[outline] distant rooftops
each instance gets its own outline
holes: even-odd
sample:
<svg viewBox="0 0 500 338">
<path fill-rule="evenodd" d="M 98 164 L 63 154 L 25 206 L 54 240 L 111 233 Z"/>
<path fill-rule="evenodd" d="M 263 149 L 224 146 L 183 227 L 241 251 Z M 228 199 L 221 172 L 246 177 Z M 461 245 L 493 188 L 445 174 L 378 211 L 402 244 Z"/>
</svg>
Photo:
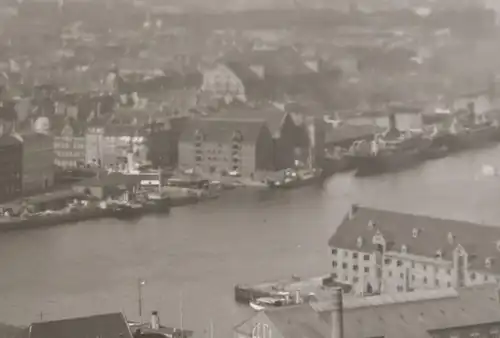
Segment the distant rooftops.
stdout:
<svg viewBox="0 0 500 338">
<path fill-rule="evenodd" d="M 475 325 L 500 323 L 500 305 L 495 285 L 484 285 L 456 290 L 423 291 L 391 296 L 375 296 L 362 298 L 345 296 L 343 303 L 343 316 L 344 338 L 368 338 L 373 337 L 396 338 L 402 337 L 423 338 L 429 338 L 434 333 L 439 330 L 463 328 Z M 312 303 L 295 306 L 275 308 L 259 313 L 235 328 L 236 333 L 251 334 L 253 325 L 260 322 L 270 322 L 271 326 L 284 338 L 326 338 L 330 337 L 331 315 L 332 308 L 321 304 Z"/>
<path fill-rule="evenodd" d="M 110 313 L 85 317 L 66 319 L 46 322 L 34 323 L 28 328 L 23 331 L 22 338 L 65 338 L 69 337 L 76 338 L 87 338 L 91 337 L 112 338 L 133 338 L 126 319 L 122 313 Z"/>
</svg>

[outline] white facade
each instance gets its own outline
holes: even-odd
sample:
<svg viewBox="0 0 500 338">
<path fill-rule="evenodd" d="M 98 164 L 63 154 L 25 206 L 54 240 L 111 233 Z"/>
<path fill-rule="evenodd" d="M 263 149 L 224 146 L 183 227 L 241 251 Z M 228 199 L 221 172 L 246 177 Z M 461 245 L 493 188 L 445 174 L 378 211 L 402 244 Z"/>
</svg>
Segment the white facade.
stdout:
<svg viewBox="0 0 500 338">
<path fill-rule="evenodd" d="M 246 100 L 245 88 L 243 83 L 233 71 L 223 64 L 218 64 L 213 68 L 203 72 L 203 82 L 201 88 L 203 92 L 211 93 L 214 98 L 236 98 L 241 101 L 245 102 Z"/>
</svg>

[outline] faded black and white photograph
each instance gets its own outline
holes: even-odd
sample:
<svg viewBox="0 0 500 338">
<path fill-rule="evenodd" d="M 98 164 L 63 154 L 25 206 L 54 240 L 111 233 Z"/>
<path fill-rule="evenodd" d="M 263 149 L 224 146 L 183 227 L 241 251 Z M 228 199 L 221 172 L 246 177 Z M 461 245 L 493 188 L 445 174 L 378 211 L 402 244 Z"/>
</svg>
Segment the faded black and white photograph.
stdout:
<svg viewBox="0 0 500 338">
<path fill-rule="evenodd" d="M 0 0 L 0 338 L 500 338 L 500 0 Z"/>
</svg>

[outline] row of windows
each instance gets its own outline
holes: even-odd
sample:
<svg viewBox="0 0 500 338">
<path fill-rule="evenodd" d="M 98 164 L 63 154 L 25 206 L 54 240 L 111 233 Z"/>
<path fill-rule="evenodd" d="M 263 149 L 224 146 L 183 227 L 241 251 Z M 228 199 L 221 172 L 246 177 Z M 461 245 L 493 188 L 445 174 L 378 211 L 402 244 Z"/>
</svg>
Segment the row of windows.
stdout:
<svg viewBox="0 0 500 338">
<path fill-rule="evenodd" d="M 352 270 L 355 271 L 359 271 L 359 268 L 357 264 L 353 264 L 355 265 L 352 265 Z M 346 263 L 342 263 L 342 268 L 344 269 L 348 269 L 348 264 Z M 364 271 L 365 273 L 369 273 L 370 269 L 369 267 L 364 267 Z M 335 269 L 338 265 L 339 264 L 335 261 L 334 262 L 333 260 L 332 265 Z"/>
<path fill-rule="evenodd" d="M 75 142 L 73 143 L 54 143 L 54 148 L 57 149 L 71 149 L 69 148 L 76 149 L 85 149 L 85 144 L 79 143 L 80 142 Z"/>
<path fill-rule="evenodd" d="M 423 284 L 426 285 L 429 283 L 429 280 L 425 275 L 422 280 Z M 441 282 L 439 279 L 435 279 L 434 281 L 436 286 L 438 287 L 441 286 Z M 444 286 L 445 284 L 448 288 L 451 287 L 452 285 L 453 284 L 449 281 L 447 281 L 446 284 L 443 283 Z M 402 279 L 406 278 L 404 273 L 400 273 L 399 276 Z M 416 276 L 412 274 L 411 276 L 411 280 L 414 281 L 416 280 Z M 388 274 L 389 278 L 393 276 L 392 271 L 389 271 Z"/>
<path fill-rule="evenodd" d="M 363 258 L 365 261 L 369 261 L 371 257 L 371 255 L 369 254 L 365 254 L 364 253 Z M 353 252 L 352 251 L 351 256 L 353 259 L 357 259 L 359 254 L 358 252 Z M 344 253 L 344 257 L 349 257 L 350 252 L 346 250 L 342 252 Z M 332 253 L 333 255 L 337 255 L 338 254 L 338 250 L 336 249 L 332 249 Z"/>
<path fill-rule="evenodd" d="M 12 184 L 10 185 L 6 185 L 2 187 L 0 187 L 0 191 L 7 195 L 8 195 L 20 192 L 21 190 L 21 189 L 18 185 Z"/>
<path fill-rule="evenodd" d="M 85 153 L 83 153 L 79 151 L 57 151 L 56 154 L 59 157 L 85 157 Z"/>
</svg>

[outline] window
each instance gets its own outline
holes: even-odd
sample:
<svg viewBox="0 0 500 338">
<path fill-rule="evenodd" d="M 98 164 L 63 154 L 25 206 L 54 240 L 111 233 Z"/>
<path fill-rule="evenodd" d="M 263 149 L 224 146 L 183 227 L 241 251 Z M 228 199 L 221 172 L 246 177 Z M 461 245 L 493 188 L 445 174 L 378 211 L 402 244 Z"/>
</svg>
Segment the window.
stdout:
<svg viewBox="0 0 500 338">
<path fill-rule="evenodd" d="M 400 273 L 400 278 L 404 279 L 404 273 Z"/>
<path fill-rule="evenodd" d="M 342 263 L 342 267 L 343 269 L 347 269 L 347 263 Z"/>
<path fill-rule="evenodd" d="M 472 281 L 476 279 L 476 275 L 473 271 L 470 275 L 470 278 Z"/>
<path fill-rule="evenodd" d="M 352 255 L 353 258 L 356 259 L 358 258 L 358 253 L 356 252 L 355 251 Z"/>
<path fill-rule="evenodd" d="M 358 271 L 358 265 L 353 265 L 353 269 L 354 271 Z"/>
<path fill-rule="evenodd" d="M 438 288 L 440 286 L 440 282 L 439 279 L 437 279 L 435 280 L 435 284 Z"/>
<path fill-rule="evenodd" d="M 332 249 L 332 251 L 331 251 L 333 255 L 336 255 L 337 253 L 337 249 Z"/>
<path fill-rule="evenodd" d="M 332 265 L 334 268 L 337 267 L 337 263 L 338 262 L 334 261 L 333 260 Z"/>
<path fill-rule="evenodd" d="M 371 260 L 370 259 L 370 255 L 366 254 L 364 256 L 364 260 L 367 261 Z"/>
<path fill-rule="evenodd" d="M 358 277 L 354 277 L 353 279 L 353 283 L 357 283 L 359 280 L 359 278 Z"/>
<path fill-rule="evenodd" d="M 202 161 L 202 157 L 201 156 L 197 156 L 196 155 L 195 160 L 198 162 Z"/>
<path fill-rule="evenodd" d="M 347 257 L 348 257 L 349 253 L 347 250 L 345 251 L 344 252 L 344 256 Z"/>
<path fill-rule="evenodd" d="M 369 267 L 364 267 L 364 272 L 367 273 L 369 272 Z"/>
<path fill-rule="evenodd" d="M 389 265 L 391 264 L 392 260 L 390 258 L 387 258 L 384 260 L 384 264 Z"/>
<path fill-rule="evenodd" d="M 391 277 L 392 277 L 392 271 L 388 271 L 388 276 Z"/>
<path fill-rule="evenodd" d="M 451 282 L 447 282 L 447 287 L 450 288 L 451 288 Z"/>
<path fill-rule="evenodd" d="M 427 284 L 427 277 L 424 277 L 423 282 L 425 284 Z"/>
<path fill-rule="evenodd" d="M 401 260 L 397 260 L 397 263 L 396 263 L 398 267 L 401 267 L 402 265 L 402 261 Z"/>
</svg>

